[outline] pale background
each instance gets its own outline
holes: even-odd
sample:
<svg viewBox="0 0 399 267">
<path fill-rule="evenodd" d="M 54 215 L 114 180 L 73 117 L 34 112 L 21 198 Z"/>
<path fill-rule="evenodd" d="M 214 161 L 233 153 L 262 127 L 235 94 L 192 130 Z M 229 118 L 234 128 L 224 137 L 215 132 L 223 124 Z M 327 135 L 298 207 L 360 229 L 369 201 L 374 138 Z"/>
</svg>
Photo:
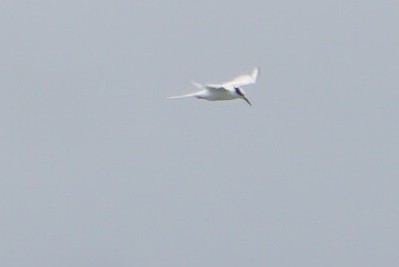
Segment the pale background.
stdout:
<svg viewBox="0 0 399 267">
<path fill-rule="evenodd" d="M 0 1 L 0 123 L 0 266 L 136 266 L 141 267 L 168 266 L 399 266 L 399 7 L 397 1 L 263 1 L 4 1 Z M 258 83 L 246 88 L 253 107 L 240 100 L 216 103 L 193 99 L 165 100 L 167 96 L 191 92 L 194 88 L 189 81 L 219 82 L 250 70 L 257 65 L 262 68 Z"/>
</svg>

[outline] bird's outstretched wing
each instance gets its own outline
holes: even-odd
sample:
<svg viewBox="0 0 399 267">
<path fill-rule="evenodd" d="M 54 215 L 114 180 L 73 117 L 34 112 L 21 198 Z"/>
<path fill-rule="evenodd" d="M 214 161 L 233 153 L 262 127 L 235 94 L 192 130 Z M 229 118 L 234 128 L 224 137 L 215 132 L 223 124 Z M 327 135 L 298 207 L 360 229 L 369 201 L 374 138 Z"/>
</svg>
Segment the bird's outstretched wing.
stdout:
<svg viewBox="0 0 399 267">
<path fill-rule="evenodd" d="M 200 89 L 215 90 L 225 90 L 224 86 L 221 84 L 204 84 L 193 81 L 192 82 L 196 87 Z"/>
<path fill-rule="evenodd" d="M 255 83 L 257 79 L 259 71 L 259 67 L 255 67 L 252 72 L 251 74 L 244 74 L 237 77 L 230 81 L 228 81 L 222 84 L 221 86 L 225 88 L 234 88 L 243 86 Z"/>
<path fill-rule="evenodd" d="M 189 97 L 193 97 L 197 96 L 198 92 L 194 93 L 193 93 L 177 96 L 167 97 L 167 99 L 176 99 Z"/>
</svg>

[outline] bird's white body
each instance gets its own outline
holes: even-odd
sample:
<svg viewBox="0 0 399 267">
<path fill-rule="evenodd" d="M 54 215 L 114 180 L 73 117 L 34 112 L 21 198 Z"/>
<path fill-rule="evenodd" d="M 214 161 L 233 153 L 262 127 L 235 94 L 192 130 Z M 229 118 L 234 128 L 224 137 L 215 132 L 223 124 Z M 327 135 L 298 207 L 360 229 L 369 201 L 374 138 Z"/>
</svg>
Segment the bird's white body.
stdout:
<svg viewBox="0 0 399 267">
<path fill-rule="evenodd" d="M 190 97 L 194 97 L 199 99 L 203 99 L 211 101 L 229 100 L 238 99 L 244 99 L 247 103 L 251 105 L 251 104 L 244 94 L 244 90 L 239 87 L 255 83 L 259 72 L 259 69 L 256 67 L 251 74 L 247 74 L 241 75 L 237 77 L 230 81 L 220 84 L 202 84 L 193 82 L 195 86 L 202 90 L 197 92 L 181 96 L 169 97 L 169 99 Z"/>
<path fill-rule="evenodd" d="M 203 99 L 211 101 L 231 100 L 240 98 L 236 93 L 229 90 L 211 90 L 213 91 L 208 90 L 204 90 L 196 93 L 195 97 L 196 97 L 199 99 Z"/>
</svg>

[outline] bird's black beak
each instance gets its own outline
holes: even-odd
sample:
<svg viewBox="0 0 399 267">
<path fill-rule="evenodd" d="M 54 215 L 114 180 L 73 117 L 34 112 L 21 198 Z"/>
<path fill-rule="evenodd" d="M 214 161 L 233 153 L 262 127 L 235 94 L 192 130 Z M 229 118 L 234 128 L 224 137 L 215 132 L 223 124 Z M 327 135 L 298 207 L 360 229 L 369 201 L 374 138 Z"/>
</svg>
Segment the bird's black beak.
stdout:
<svg viewBox="0 0 399 267">
<path fill-rule="evenodd" d="M 251 102 L 245 97 L 243 99 L 251 106 L 252 106 Z"/>
</svg>

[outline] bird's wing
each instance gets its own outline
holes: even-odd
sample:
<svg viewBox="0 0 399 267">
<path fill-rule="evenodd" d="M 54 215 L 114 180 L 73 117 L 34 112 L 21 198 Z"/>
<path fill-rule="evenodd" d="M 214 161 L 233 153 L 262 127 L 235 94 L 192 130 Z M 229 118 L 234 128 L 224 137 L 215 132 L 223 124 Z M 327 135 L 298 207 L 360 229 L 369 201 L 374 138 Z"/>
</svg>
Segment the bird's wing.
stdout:
<svg viewBox="0 0 399 267">
<path fill-rule="evenodd" d="M 222 84 L 204 84 L 193 81 L 192 82 L 196 87 L 200 89 L 215 90 L 226 90 Z"/>
<path fill-rule="evenodd" d="M 255 67 L 252 72 L 251 74 L 244 74 L 237 77 L 230 81 L 223 83 L 222 87 L 227 88 L 232 88 L 239 87 L 255 83 L 257 79 L 259 71 L 259 67 Z"/>
<path fill-rule="evenodd" d="M 194 92 L 196 93 L 192 93 L 178 96 L 167 97 L 167 99 L 176 99 L 180 98 L 193 97 L 197 96 L 198 92 Z"/>
</svg>

